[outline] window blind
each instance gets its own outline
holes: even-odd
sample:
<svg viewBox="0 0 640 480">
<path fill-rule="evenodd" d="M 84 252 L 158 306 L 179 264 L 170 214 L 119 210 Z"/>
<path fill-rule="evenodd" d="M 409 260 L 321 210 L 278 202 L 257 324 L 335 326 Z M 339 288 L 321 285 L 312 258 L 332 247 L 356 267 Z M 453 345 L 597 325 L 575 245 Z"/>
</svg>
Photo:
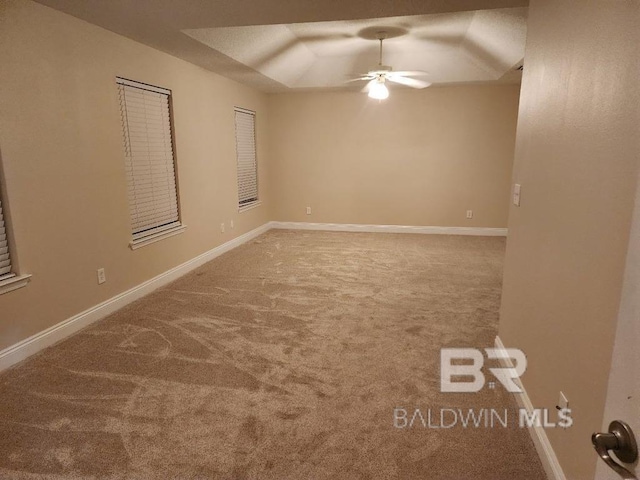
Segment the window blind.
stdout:
<svg viewBox="0 0 640 480">
<path fill-rule="evenodd" d="M 123 79 L 117 79 L 122 123 L 131 227 L 134 241 L 180 225 L 179 216 L 169 101 L 170 91 L 163 89 Z"/>
<path fill-rule="evenodd" d="M 242 109 L 236 107 L 235 112 L 236 142 L 238 194 L 239 198 L 239 208 L 258 201 L 258 185 L 255 132 L 255 112 Z"/>
<path fill-rule="evenodd" d="M 0 198 L 0 281 L 5 280 L 13 276 L 9 251 L 7 228 L 4 219 L 1 200 Z"/>
</svg>

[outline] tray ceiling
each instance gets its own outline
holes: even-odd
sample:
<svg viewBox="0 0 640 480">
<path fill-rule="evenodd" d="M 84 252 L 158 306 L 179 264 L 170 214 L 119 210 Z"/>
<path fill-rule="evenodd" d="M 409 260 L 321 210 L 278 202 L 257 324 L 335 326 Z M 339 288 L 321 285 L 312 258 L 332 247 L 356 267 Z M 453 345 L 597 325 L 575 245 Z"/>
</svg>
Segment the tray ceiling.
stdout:
<svg viewBox="0 0 640 480">
<path fill-rule="evenodd" d="M 150 0 L 127 1 L 123 0 L 39 0 L 39 2 L 73 15 L 263 91 L 278 92 L 325 88 L 361 88 L 357 83 L 345 84 L 347 79 L 372 69 L 378 64 L 378 41 L 370 39 L 376 30 L 393 29 L 404 34 L 385 40 L 383 63 L 397 70 L 423 70 L 429 72 L 428 80 L 436 85 L 472 82 L 519 82 L 521 73 L 515 69 L 522 64 L 526 34 L 527 0 L 459 0 L 420 2 L 398 0 L 394 2 L 366 1 L 359 0 L 314 2 L 310 0 L 275 0 L 222 2 Z"/>
</svg>

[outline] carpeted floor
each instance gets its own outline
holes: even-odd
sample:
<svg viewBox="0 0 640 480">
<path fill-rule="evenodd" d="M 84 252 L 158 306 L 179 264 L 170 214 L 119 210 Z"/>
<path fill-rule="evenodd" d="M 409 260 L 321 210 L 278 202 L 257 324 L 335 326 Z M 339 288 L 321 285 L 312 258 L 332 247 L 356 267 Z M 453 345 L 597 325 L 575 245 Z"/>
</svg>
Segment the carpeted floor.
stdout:
<svg viewBox="0 0 640 480">
<path fill-rule="evenodd" d="M 540 480 L 545 478 L 527 431 L 517 427 L 516 404 L 501 386 L 474 394 L 440 393 L 440 347 L 492 347 L 497 330 L 504 238 L 317 232 L 273 230 L 240 247 L 20 365 L 0 375 L 0 477 L 14 479 L 378 479 L 443 479 Z M 459 420 L 452 428 L 440 428 L 440 409 L 508 409 L 508 424 L 464 428 Z M 419 408 L 424 417 L 432 410 L 431 425 L 423 425 L 417 416 L 412 427 L 394 419 L 394 408 L 404 408 L 411 418 Z"/>
</svg>

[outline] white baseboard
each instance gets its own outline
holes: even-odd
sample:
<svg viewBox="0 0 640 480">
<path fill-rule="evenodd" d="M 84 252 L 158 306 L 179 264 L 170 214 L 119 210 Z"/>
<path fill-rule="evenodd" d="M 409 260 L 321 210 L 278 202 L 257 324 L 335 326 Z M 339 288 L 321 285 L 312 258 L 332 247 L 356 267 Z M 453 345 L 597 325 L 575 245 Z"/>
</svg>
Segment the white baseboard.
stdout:
<svg viewBox="0 0 640 480">
<path fill-rule="evenodd" d="M 276 222 L 272 221 L 196 257 L 114 297 L 105 301 L 5 349 L 0 352 L 0 371 L 5 369 L 54 344 L 96 321 L 105 317 L 132 302 L 171 282 L 222 254 L 256 237 L 272 228 L 283 229 L 316 230 L 326 230 L 352 232 L 378 232 L 465 235 L 496 236 L 506 236 L 508 229 L 496 228 L 449 227 L 432 227 L 319 223 L 289 222 Z"/>
<path fill-rule="evenodd" d="M 289 222 L 271 221 L 269 227 L 279 229 L 314 230 L 351 232 L 390 233 L 405 233 L 428 234 L 459 235 L 488 236 L 507 236 L 507 228 L 467 227 L 418 226 L 384 225 L 352 224 L 321 223 Z"/>
<path fill-rule="evenodd" d="M 544 427 L 539 426 L 528 427 L 528 430 L 544 469 L 548 480 L 566 480 L 566 477 L 546 433 Z M 519 407 L 525 409 L 530 415 L 534 408 L 521 379 L 516 380 L 522 390 L 522 393 L 513 393 Z M 514 368 L 513 363 L 505 351 L 499 360 L 500 364 L 505 368 Z M 506 349 L 499 336 L 496 336 L 495 343 L 495 348 L 502 351 Z"/>
<path fill-rule="evenodd" d="M 254 238 L 269 230 L 271 226 L 267 223 L 255 229 L 231 240 L 120 294 L 28 338 L 18 343 L 0 351 L 0 371 L 5 369 L 54 344 L 96 321 L 101 319 L 134 301 L 171 282 L 202 265 Z"/>
</svg>

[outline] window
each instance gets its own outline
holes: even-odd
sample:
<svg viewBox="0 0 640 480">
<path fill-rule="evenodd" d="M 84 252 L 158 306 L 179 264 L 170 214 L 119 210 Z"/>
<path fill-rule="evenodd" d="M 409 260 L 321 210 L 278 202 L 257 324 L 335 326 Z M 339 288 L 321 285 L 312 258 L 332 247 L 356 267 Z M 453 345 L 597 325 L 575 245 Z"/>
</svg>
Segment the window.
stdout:
<svg viewBox="0 0 640 480">
<path fill-rule="evenodd" d="M 184 231 L 184 226 L 180 222 L 173 147 L 170 108 L 170 90 L 118 78 L 119 99 L 123 134 L 132 238 L 131 248 L 136 248 Z"/>
<path fill-rule="evenodd" d="M 9 252 L 7 228 L 4 221 L 1 199 L 0 200 L 0 281 L 6 280 L 16 275 L 12 273 L 11 261 Z"/>
<path fill-rule="evenodd" d="M 258 192 L 258 182 L 255 133 L 255 112 L 239 108 L 235 108 L 237 167 L 239 211 L 241 211 L 259 205 Z"/>
<path fill-rule="evenodd" d="M 30 275 L 17 276 L 12 268 L 11 258 L 10 256 L 8 240 L 8 230 L 3 211 L 1 197 L 0 200 L 0 295 L 24 286 L 29 282 Z"/>
</svg>

